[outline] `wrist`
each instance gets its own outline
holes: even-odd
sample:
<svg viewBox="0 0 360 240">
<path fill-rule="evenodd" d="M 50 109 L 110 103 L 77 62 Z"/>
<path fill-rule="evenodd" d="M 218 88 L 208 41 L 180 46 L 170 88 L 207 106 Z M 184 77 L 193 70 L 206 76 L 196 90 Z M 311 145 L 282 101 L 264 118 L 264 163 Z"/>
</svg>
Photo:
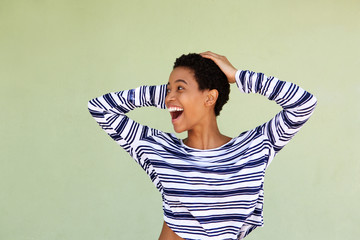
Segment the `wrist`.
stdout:
<svg viewBox="0 0 360 240">
<path fill-rule="evenodd" d="M 236 69 L 235 68 L 228 78 L 228 82 L 231 84 L 235 83 L 236 81 L 236 75 L 238 70 Z"/>
</svg>

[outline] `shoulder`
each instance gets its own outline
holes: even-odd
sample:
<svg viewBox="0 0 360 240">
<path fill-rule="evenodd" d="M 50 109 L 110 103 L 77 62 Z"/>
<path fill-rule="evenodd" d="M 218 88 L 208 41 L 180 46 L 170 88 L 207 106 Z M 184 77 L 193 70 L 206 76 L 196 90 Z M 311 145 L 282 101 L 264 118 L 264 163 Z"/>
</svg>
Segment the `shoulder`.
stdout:
<svg viewBox="0 0 360 240">
<path fill-rule="evenodd" d="M 160 130 L 155 129 L 151 129 L 152 133 L 147 136 L 141 140 L 143 141 L 157 145 L 162 145 L 166 146 L 179 147 L 181 146 L 181 141 L 172 133 L 164 132 Z"/>
<path fill-rule="evenodd" d="M 257 139 L 265 137 L 264 131 L 265 125 L 266 124 L 262 124 L 250 130 L 248 130 L 241 132 L 238 136 L 234 137 L 234 144 L 244 144 L 245 142 L 249 142 L 254 140 Z"/>
</svg>

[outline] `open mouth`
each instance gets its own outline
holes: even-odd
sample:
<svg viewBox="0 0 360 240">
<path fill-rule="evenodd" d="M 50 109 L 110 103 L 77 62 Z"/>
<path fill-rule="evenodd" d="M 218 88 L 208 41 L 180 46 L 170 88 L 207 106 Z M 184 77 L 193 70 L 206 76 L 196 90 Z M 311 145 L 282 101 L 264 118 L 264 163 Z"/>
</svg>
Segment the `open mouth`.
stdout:
<svg viewBox="0 0 360 240">
<path fill-rule="evenodd" d="M 183 108 L 177 107 L 171 107 L 168 109 L 171 115 L 171 117 L 173 121 L 177 119 L 181 116 L 183 112 Z"/>
</svg>

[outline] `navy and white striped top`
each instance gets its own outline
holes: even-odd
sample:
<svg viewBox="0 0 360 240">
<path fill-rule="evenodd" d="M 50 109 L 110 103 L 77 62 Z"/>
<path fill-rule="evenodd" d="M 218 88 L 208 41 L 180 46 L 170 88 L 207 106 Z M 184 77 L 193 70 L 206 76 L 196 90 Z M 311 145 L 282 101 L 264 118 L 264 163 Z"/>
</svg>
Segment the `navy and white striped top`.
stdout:
<svg viewBox="0 0 360 240">
<path fill-rule="evenodd" d="M 240 91 L 247 93 L 258 93 L 279 104 L 283 109 L 271 120 L 251 130 L 242 133 L 220 147 L 214 149 L 202 150 L 192 148 L 187 146 L 172 133 L 166 133 L 140 124 L 127 117 L 125 114 L 136 107 L 153 106 L 165 109 L 166 85 L 152 86 L 142 86 L 135 89 L 109 93 L 89 101 L 88 106 L 90 113 L 102 128 L 118 144 L 128 152 L 145 171 L 162 195 L 163 203 L 164 219 L 167 224 L 176 234 L 185 239 L 190 240 L 200 239 L 207 240 L 242 239 L 255 228 L 263 225 L 263 187 L 265 170 L 275 156 L 289 141 L 310 117 L 316 105 L 317 100 L 313 95 L 292 83 L 281 81 L 273 77 L 267 77 L 261 73 L 238 70 L 236 74 L 236 83 Z"/>
</svg>

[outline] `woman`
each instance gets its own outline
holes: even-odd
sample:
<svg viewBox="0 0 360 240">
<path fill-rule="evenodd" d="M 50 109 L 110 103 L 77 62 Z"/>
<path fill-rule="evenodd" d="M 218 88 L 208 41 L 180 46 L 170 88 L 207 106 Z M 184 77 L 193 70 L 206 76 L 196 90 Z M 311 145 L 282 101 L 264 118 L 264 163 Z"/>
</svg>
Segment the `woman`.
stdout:
<svg viewBox="0 0 360 240">
<path fill-rule="evenodd" d="M 223 56 L 210 52 L 183 55 L 176 60 L 167 84 L 158 86 L 144 86 L 131 90 L 109 93 L 89 101 L 88 106 L 90 113 L 103 129 L 140 164 L 162 195 L 164 216 L 164 225 L 158 240 L 197 239 L 242 239 L 258 226 L 263 226 L 263 185 L 265 171 L 273 158 L 289 141 L 310 117 L 317 103 L 314 96 L 292 83 L 281 81 L 273 77 L 266 77 L 264 74 L 238 70 Z M 271 120 L 251 130 L 243 132 L 234 138 L 223 135 L 219 130 L 216 118 L 227 101 L 230 90 L 229 85 L 235 83 L 243 93 L 258 93 L 279 104 L 284 109 Z M 153 106 L 169 110 L 174 129 L 177 133 L 188 131 L 187 139 L 177 139 L 175 135 L 144 126 L 128 118 L 125 114 L 132 109 L 144 106 Z"/>
</svg>

